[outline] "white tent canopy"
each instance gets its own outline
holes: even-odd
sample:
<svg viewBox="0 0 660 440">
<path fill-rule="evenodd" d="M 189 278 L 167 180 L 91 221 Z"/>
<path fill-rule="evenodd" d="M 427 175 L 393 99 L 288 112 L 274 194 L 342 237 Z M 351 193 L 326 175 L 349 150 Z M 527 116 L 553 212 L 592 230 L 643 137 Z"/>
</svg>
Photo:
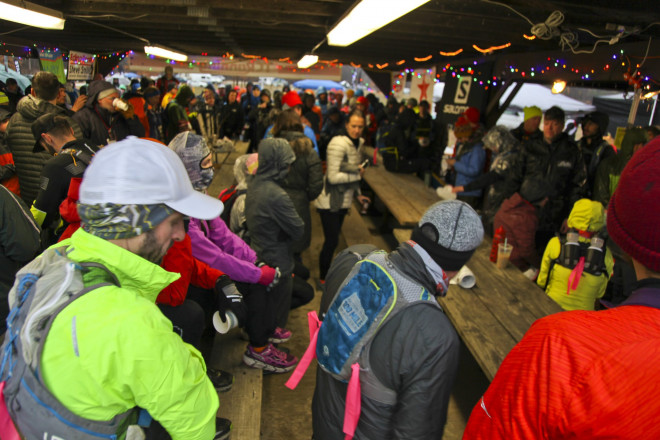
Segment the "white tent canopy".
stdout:
<svg viewBox="0 0 660 440">
<path fill-rule="evenodd" d="M 533 84 L 525 83 L 516 95 L 508 107 L 516 107 L 521 108 L 529 106 L 537 106 L 544 111 L 553 106 L 558 106 L 568 113 L 579 112 L 589 112 L 595 110 L 595 106 L 584 103 L 580 101 L 561 94 L 553 94 L 548 87 L 538 84 Z M 500 100 L 500 105 L 505 101 L 513 89 L 513 86 L 503 94 Z"/>
</svg>

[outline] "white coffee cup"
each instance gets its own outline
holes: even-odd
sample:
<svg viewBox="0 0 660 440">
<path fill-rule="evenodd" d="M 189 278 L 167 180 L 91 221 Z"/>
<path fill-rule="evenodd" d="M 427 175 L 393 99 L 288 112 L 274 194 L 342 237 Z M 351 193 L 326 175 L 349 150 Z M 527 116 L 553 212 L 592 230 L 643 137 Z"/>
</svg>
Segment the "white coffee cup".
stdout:
<svg viewBox="0 0 660 440">
<path fill-rule="evenodd" d="M 457 284 L 462 287 L 466 289 L 470 289 L 476 285 L 476 278 L 474 274 L 467 266 L 463 266 L 454 277 L 450 280 L 450 284 Z"/>
<path fill-rule="evenodd" d="M 120 99 L 119 98 L 115 98 L 113 101 L 113 107 L 121 111 L 127 111 L 129 108 L 128 104 Z"/>
<path fill-rule="evenodd" d="M 224 323 L 220 316 L 219 312 L 216 311 L 212 318 L 213 325 L 217 332 L 221 334 L 225 334 L 234 328 L 238 326 L 238 320 L 236 316 L 232 311 L 228 311 L 224 314 L 226 319 Z"/>
</svg>

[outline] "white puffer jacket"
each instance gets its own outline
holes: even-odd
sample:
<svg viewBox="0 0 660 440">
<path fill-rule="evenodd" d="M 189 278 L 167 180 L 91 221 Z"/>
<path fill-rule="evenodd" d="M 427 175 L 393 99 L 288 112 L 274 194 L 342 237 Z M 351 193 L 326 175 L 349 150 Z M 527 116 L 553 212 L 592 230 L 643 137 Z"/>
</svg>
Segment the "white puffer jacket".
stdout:
<svg viewBox="0 0 660 440">
<path fill-rule="evenodd" d="M 332 138 L 327 148 L 327 162 L 326 179 L 331 184 L 349 183 L 359 181 L 361 178 L 358 168 L 361 162 L 364 142 L 364 139 L 360 138 L 359 148 L 356 149 L 351 139 L 345 135 L 340 135 Z M 319 209 L 330 209 L 330 196 L 324 184 L 324 190 L 315 201 L 315 206 Z M 354 194 L 354 190 L 349 190 L 344 193 L 344 199 L 341 207 L 345 209 L 350 208 Z M 340 167 L 346 156 L 347 163 Z"/>
</svg>

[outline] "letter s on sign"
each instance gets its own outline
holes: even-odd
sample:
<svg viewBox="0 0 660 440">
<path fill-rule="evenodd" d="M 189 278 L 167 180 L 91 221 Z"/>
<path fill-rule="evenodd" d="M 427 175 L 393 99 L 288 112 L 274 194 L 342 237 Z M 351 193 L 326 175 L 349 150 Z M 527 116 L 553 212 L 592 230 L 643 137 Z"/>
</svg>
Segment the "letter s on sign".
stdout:
<svg viewBox="0 0 660 440">
<path fill-rule="evenodd" d="M 458 79 L 455 97 L 453 102 L 456 104 L 467 104 L 470 90 L 472 82 L 472 76 L 463 76 Z"/>
</svg>

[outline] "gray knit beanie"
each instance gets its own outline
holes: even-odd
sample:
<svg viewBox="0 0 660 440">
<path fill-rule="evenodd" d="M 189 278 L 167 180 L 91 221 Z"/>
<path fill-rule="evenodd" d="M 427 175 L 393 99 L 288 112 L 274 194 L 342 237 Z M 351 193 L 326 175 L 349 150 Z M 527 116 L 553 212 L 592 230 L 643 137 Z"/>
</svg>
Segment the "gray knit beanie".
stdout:
<svg viewBox="0 0 660 440">
<path fill-rule="evenodd" d="M 453 200 L 451 201 L 442 201 L 434 204 L 424 213 L 418 225 L 413 232 L 411 239 L 421 245 L 443 269 L 451 271 L 459 270 L 469 259 L 475 250 L 482 242 L 484 233 L 483 227 L 479 216 L 469 205 L 461 201 Z"/>
</svg>

